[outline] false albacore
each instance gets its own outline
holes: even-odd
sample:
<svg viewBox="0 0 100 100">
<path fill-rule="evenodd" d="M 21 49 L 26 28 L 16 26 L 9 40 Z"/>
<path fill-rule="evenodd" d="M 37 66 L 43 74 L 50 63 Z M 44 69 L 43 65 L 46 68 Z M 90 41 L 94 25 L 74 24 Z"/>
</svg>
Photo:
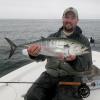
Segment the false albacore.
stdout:
<svg viewBox="0 0 100 100">
<path fill-rule="evenodd" d="M 9 57 L 7 58 L 11 58 L 14 53 L 16 49 L 16 48 L 21 47 L 28 47 L 33 44 L 33 43 L 41 46 L 41 49 L 40 54 L 47 56 L 58 57 L 62 55 L 65 57 L 69 56 L 70 55 L 82 55 L 88 53 L 89 53 L 88 50 L 88 49 L 85 45 L 80 43 L 81 42 L 78 42 L 75 40 L 64 38 L 43 38 L 43 37 L 39 40 L 38 40 L 25 44 L 18 45 L 18 46 L 9 39 L 7 38 L 5 38 L 10 45 L 11 50 L 10 51 Z"/>
</svg>

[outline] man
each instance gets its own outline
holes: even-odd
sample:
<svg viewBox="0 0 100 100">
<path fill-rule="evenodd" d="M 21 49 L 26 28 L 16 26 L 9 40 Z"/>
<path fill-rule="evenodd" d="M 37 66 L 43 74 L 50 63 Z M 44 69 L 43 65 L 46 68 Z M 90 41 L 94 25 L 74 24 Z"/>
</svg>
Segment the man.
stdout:
<svg viewBox="0 0 100 100">
<path fill-rule="evenodd" d="M 77 87 L 71 86 L 67 86 L 62 90 L 59 86 L 59 82 L 62 81 L 67 81 L 72 82 L 77 81 L 81 82 L 82 81 L 81 77 L 78 77 L 77 75 L 82 72 L 83 72 L 87 71 L 91 69 L 92 62 L 91 51 L 90 45 L 88 39 L 84 36 L 82 35 L 82 31 L 79 26 L 77 26 L 79 20 L 78 17 L 78 13 L 76 9 L 71 7 L 65 10 L 62 17 L 63 22 L 63 26 L 59 29 L 59 31 L 55 33 L 50 35 L 49 37 L 63 37 L 67 39 L 67 38 L 75 40 L 80 42 L 87 46 L 89 49 L 90 54 L 85 54 L 80 56 L 72 55 L 71 54 L 67 57 L 66 57 L 64 61 L 62 61 L 56 58 L 51 57 L 46 57 L 42 55 L 39 55 L 41 48 L 39 45 L 36 45 L 34 44 L 27 49 L 28 52 L 30 57 L 31 58 L 37 61 L 45 60 L 47 58 L 46 71 L 42 73 L 42 74 L 36 81 L 29 90 L 25 96 L 26 100 L 52 100 L 54 98 L 53 100 L 59 100 L 57 99 L 58 97 L 59 99 L 60 100 L 82 100 L 82 98 L 77 96 L 77 91 L 76 93 Z M 73 74 L 74 72 L 78 74 Z M 67 92 L 64 92 L 65 91 Z"/>
</svg>

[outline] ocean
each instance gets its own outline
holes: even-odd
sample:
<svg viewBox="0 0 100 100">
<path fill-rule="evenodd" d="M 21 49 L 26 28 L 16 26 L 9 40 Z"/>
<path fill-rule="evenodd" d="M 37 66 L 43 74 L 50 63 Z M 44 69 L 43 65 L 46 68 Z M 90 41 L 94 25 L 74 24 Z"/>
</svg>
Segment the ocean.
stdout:
<svg viewBox="0 0 100 100">
<path fill-rule="evenodd" d="M 29 63 L 33 61 L 28 57 L 27 57 L 22 54 L 20 49 L 17 49 L 15 53 L 14 54 L 11 59 L 7 59 L 9 55 L 10 47 L 6 40 L 4 38 L 6 37 L 10 39 L 17 45 L 29 42 L 34 41 L 41 38 L 41 36 L 46 37 L 50 34 L 56 32 L 62 25 L 62 20 L 58 19 L 0 19 L 0 77 L 1 77 L 6 74 L 21 67 L 22 66 Z M 100 20 L 90 19 L 91 20 L 87 19 L 83 20 L 80 20 L 79 25 L 82 29 L 83 30 L 83 34 L 89 38 L 92 37 L 96 40 L 95 41 L 96 45 L 92 49 L 99 51 L 100 51 Z"/>
</svg>

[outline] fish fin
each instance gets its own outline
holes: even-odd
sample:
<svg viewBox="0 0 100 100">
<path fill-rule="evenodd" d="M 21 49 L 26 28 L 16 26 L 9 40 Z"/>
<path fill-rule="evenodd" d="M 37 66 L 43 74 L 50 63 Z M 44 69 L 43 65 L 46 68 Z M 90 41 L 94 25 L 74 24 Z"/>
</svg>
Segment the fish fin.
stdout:
<svg viewBox="0 0 100 100">
<path fill-rule="evenodd" d="M 12 43 L 14 42 L 9 39 L 10 38 L 5 37 L 5 40 L 9 43 L 10 47 L 10 53 L 8 59 L 10 59 L 14 53 L 17 47 L 16 44 Z"/>
</svg>

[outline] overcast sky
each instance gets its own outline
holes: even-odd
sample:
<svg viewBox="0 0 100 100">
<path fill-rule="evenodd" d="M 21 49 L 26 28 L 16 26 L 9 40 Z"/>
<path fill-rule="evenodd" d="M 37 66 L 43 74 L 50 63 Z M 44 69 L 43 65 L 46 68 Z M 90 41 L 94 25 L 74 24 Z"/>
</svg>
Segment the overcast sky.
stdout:
<svg viewBox="0 0 100 100">
<path fill-rule="evenodd" d="M 0 18 L 14 18 L 35 19 L 60 19 L 62 16 L 63 12 L 66 8 L 71 6 L 76 8 L 78 10 L 79 14 L 79 18 L 82 19 L 100 19 L 100 0 L 0 0 Z"/>
</svg>

